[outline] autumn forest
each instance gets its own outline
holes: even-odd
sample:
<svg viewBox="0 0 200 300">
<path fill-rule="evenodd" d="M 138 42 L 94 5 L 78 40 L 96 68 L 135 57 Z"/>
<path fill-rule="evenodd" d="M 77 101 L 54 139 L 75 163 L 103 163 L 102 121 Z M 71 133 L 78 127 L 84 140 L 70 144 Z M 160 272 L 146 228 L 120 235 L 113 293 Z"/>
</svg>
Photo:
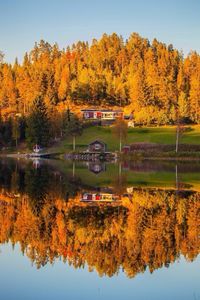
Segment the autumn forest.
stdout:
<svg viewBox="0 0 200 300">
<path fill-rule="evenodd" d="M 94 39 L 91 44 L 80 41 L 65 49 L 60 50 L 57 44 L 52 45 L 42 40 L 36 44 L 30 52 L 25 54 L 21 64 L 16 60 L 13 65 L 4 62 L 2 52 L 0 62 L 0 101 L 1 113 L 4 118 L 17 113 L 27 116 L 30 112 L 33 102 L 38 96 L 42 97 L 49 110 L 60 111 L 72 106 L 101 106 L 105 107 L 116 106 L 124 107 L 129 112 L 133 112 L 136 122 L 144 124 L 156 123 L 161 124 L 172 124 L 178 117 L 188 122 L 200 123 L 200 57 L 198 53 L 192 52 L 186 57 L 171 45 L 167 45 L 155 39 L 151 42 L 135 32 L 126 40 L 114 33 L 110 35 L 105 34 L 98 40 Z"/>
</svg>

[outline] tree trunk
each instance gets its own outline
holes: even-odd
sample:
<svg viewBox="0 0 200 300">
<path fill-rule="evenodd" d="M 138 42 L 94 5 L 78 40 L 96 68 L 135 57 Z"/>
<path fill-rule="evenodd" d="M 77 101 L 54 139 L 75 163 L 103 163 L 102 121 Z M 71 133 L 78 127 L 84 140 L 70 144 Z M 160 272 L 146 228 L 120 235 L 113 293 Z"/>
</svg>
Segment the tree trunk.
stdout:
<svg viewBox="0 0 200 300">
<path fill-rule="evenodd" d="M 121 185 L 121 175 L 122 169 L 121 162 L 119 162 L 119 181 Z"/>
<path fill-rule="evenodd" d="M 76 138 L 77 137 L 73 136 L 73 151 L 75 151 L 76 143 Z"/>
<path fill-rule="evenodd" d="M 73 179 L 75 176 L 75 161 L 73 161 Z"/>
<path fill-rule="evenodd" d="M 176 133 L 176 153 L 178 153 L 179 137 L 179 126 L 177 126 Z"/>
<path fill-rule="evenodd" d="M 178 167 L 176 163 L 176 190 L 177 192 L 179 187 L 178 174 Z"/>
</svg>

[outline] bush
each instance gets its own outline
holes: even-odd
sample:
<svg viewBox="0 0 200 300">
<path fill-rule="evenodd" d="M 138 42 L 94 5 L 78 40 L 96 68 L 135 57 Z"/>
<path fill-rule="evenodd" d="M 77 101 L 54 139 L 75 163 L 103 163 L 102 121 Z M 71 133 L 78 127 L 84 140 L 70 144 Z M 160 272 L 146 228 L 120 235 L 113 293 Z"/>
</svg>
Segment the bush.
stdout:
<svg viewBox="0 0 200 300">
<path fill-rule="evenodd" d="M 175 151 L 175 145 L 173 144 L 165 144 L 147 143 L 135 143 L 130 145 L 131 152 L 137 151 L 146 153 L 153 152 L 151 153 L 158 152 L 171 152 Z M 200 145 L 182 144 L 180 144 L 179 147 L 179 152 L 187 152 L 185 153 L 192 152 L 200 152 Z"/>
</svg>

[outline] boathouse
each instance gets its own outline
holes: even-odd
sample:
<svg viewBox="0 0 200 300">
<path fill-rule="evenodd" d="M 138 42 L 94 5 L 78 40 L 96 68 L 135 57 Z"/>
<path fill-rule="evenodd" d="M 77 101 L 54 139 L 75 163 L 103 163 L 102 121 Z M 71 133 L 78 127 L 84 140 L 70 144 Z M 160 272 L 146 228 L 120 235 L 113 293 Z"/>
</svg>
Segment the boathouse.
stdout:
<svg viewBox="0 0 200 300">
<path fill-rule="evenodd" d="M 92 142 L 88 145 L 88 152 L 93 153 L 103 153 L 107 151 L 107 146 L 104 142 L 97 140 L 96 140 Z"/>
</svg>

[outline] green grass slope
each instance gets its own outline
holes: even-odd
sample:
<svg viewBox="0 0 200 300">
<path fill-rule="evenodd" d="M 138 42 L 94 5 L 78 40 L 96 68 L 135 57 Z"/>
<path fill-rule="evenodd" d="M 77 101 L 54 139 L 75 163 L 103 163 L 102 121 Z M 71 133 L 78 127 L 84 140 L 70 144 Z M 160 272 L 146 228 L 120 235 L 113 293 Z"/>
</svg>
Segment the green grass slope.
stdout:
<svg viewBox="0 0 200 300">
<path fill-rule="evenodd" d="M 175 144 L 176 134 L 176 128 L 173 126 L 166 126 L 164 127 L 156 127 L 136 128 L 132 128 L 128 130 L 127 141 L 123 144 L 129 144 L 139 142 L 145 142 L 163 144 Z M 108 150 L 111 151 L 119 150 L 119 143 L 118 138 L 115 137 L 112 132 L 112 128 L 110 127 L 93 126 L 85 129 L 82 135 L 76 138 L 76 150 L 82 150 L 86 149 L 89 143 L 97 139 L 104 141 L 108 146 Z M 200 125 L 190 126 L 190 130 L 188 130 L 182 135 L 180 139 L 180 143 L 191 144 L 200 144 Z M 72 148 L 72 137 L 67 137 L 62 141 L 51 149 L 57 152 L 69 152 Z"/>
</svg>

